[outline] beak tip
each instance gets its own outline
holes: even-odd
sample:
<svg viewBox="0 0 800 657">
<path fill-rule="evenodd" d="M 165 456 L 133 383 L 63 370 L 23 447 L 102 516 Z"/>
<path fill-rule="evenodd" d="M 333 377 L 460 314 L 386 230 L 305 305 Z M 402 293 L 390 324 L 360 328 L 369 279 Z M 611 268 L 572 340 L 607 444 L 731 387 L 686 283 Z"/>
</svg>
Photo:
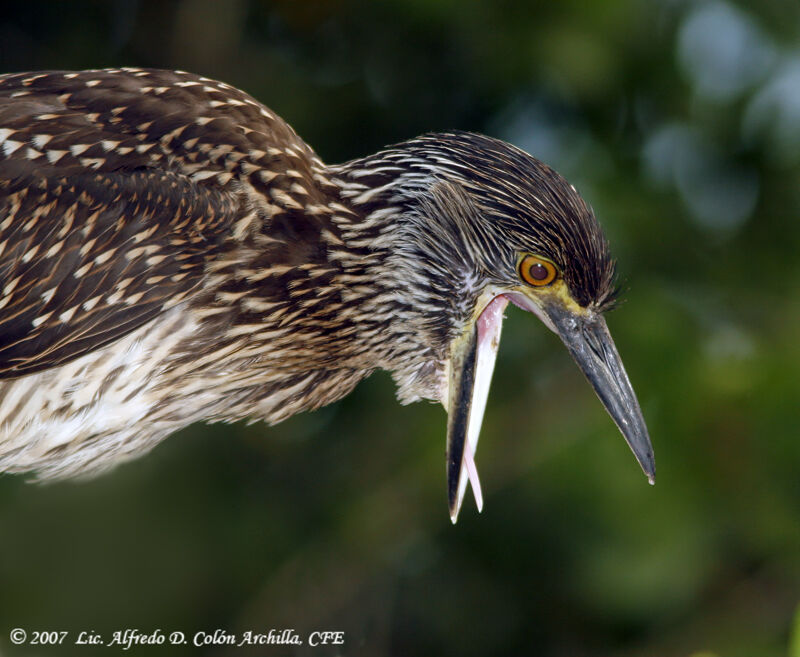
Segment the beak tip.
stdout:
<svg viewBox="0 0 800 657">
<path fill-rule="evenodd" d="M 654 457 L 653 457 L 652 450 L 647 456 L 647 457 L 641 464 L 642 469 L 647 478 L 648 482 L 651 486 L 655 485 L 656 470 Z"/>
</svg>

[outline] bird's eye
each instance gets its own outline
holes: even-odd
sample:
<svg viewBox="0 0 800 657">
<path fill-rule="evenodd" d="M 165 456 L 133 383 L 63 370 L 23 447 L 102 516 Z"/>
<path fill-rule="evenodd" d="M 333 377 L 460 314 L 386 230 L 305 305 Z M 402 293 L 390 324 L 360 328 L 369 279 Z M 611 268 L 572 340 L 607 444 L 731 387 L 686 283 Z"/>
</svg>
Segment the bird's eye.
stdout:
<svg viewBox="0 0 800 657">
<path fill-rule="evenodd" d="M 521 278 L 530 285 L 538 287 L 550 285 L 556 279 L 558 272 L 554 264 L 537 256 L 531 255 L 526 255 L 521 260 L 519 266 L 519 273 Z"/>
</svg>

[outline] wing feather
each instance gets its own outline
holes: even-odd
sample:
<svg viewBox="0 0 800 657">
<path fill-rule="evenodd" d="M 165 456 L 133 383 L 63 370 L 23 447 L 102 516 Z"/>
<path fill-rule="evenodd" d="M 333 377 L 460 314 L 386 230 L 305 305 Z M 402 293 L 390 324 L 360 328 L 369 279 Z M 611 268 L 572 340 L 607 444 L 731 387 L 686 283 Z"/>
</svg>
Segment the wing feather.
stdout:
<svg viewBox="0 0 800 657">
<path fill-rule="evenodd" d="M 166 99 L 143 97 L 140 89 L 146 82 L 125 74 L 107 83 L 105 95 L 87 86 L 87 72 L 81 80 L 54 73 L 39 77 L 21 75 L 0 77 L 0 378 L 13 378 L 60 365 L 112 342 L 155 318 L 177 297 L 184 296 L 201 287 L 207 263 L 220 249 L 241 209 L 241 198 L 229 187 L 191 178 L 204 154 L 184 152 L 180 160 L 171 161 L 153 129 L 151 116 L 171 116 L 166 125 L 180 128 L 174 116 L 179 99 L 173 95 Z M 194 116 L 203 110 L 197 103 L 188 115 Z"/>
<path fill-rule="evenodd" d="M 215 189 L 204 188 L 169 172 L 154 169 L 129 172 L 99 173 L 71 176 L 69 188 L 53 189 L 51 179 L 30 180 L 30 189 L 38 184 L 37 193 L 17 192 L 24 199 L 0 194 L 0 221 L 12 217 L 8 230 L 0 232 L 0 241 L 8 244 L 0 260 L 0 283 L 9 284 L 0 301 L 0 378 L 15 377 L 58 365 L 101 347 L 146 323 L 164 309 L 176 295 L 187 293 L 201 285 L 206 263 L 219 247 L 236 212 L 235 199 Z M 44 227 L 30 236 L 20 227 L 44 205 L 49 209 L 35 218 Z M 204 224 L 203 239 L 188 239 L 198 223 Z M 64 236 L 57 228 L 68 221 L 73 226 Z M 150 191 L 151 201 L 142 200 Z"/>
</svg>

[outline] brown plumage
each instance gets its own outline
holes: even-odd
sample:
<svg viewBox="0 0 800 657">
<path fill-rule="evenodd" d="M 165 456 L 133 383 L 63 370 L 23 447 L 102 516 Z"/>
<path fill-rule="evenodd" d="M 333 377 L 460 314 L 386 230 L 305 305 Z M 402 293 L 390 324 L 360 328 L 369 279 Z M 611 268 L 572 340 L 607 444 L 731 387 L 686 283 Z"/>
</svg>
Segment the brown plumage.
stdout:
<svg viewBox="0 0 800 657">
<path fill-rule="evenodd" d="M 342 397 L 376 368 L 392 371 L 402 402 L 428 397 L 446 402 L 451 343 L 476 318 L 476 303 L 490 290 L 512 290 L 521 285 L 517 269 L 520 253 L 537 253 L 553 262 L 571 300 L 597 315 L 614 300 L 613 264 L 598 224 L 575 190 L 551 169 L 506 143 L 469 133 L 432 134 L 340 166 L 326 166 L 284 121 L 246 94 L 225 84 L 182 72 L 126 69 L 0 76 L 0 471 L 35 471 L 44 478 L 99 471 L 151 447 L 171 432 L 195 420 L 230 421 L 245 417 L 275 422 Z"/>
</svg>

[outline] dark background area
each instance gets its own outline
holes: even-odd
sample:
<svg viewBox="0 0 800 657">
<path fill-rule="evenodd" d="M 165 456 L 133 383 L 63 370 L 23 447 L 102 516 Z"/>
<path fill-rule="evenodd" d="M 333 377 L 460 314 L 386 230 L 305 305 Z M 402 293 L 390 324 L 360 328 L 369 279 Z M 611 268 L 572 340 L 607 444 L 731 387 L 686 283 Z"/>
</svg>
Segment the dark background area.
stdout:
<svg viewBox="0 0 800 657">
<path fill-rule="evenodd" d="M 429 130 L 455 128 L 478 131 L 508 140 L 554 166 L 579 188 L 605 226 L 623 278 L 626 301 L 608 320 L 648 420 L 658 463 L 658 485 L 650 487 L 604 410 L 561 345 L 534 317 L 510 308 L 477 456 L 487 504 L 479 516 L 468 498 L 455 528 L 447 515 L 444 464 L 445 412 L 433 404 L 397 405 L 389 376 L 378 373 L 338 404 L 278 425 L 193 426 L 166 441 L 151 454 L 95 481 L 38 486 L 11 475 L 0 476 L 0 655 L 115 654 L 117 648 L 13 647 L 9 630 L 70 630 L 70 645 L 79 631 L 195 631 L 344 630 L 347 655 L 738 656 L 800 655 L 800 37 L 800 4 L 795 1 L 568 0 L 561 2 L 477 2 L 472 0 L 73 2 L 4 3 L 0 21 L 0 69 L 6 71 L 134 65 L 192 70 L 243 88 L 284 117 L 326 162 L 344 161 Z M 290 648 L 191 649 L 137 648 L 132 654 L 290 655 Z"/>
</svg>

